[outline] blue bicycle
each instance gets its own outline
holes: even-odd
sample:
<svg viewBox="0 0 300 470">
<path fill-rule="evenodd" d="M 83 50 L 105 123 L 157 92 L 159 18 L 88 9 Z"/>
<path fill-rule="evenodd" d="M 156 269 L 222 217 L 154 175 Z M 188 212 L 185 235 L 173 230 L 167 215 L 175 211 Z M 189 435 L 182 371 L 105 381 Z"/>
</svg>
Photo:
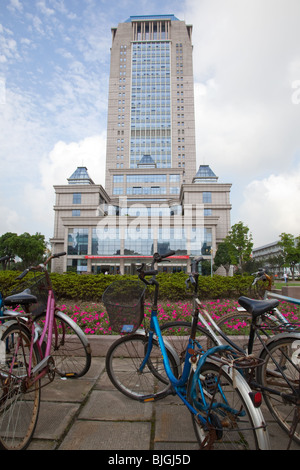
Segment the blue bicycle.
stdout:
<svg viewBox="0 0 300 470">
<path fill-rule="evenodd" d="M 263 416 L 260 409 L 260 394 L 253 393 L 239 372 L 239 368 L 255 366 L 249 363 L 252 359 L 235 353 L 229 345 L 216 346 L 207 351 L 201 348 L 201 341 L 195 340 L 198 318 L 196 314 L 193 319 L 184 358 L 183 368 L 175 350 L 162 335 L 157 316 L 157 307 L 159 284 L 156 278 L 156 264 L 175 253 L 171 252 L 163 256 L 156 253 L 153 257 L 151 269 L 147 271 L 144 264 L 138 269 L 140 281 L 120 280 L 111 284 L 102 295 L 109 316 L 113 330 L 121 334 L 120 338 L 115 341 L 108 350 L 106 358 L 106 370 L 111 381 L 118 390 L 130 398 L 145 402 L 161 399 L 170 394 L 178 395 L 191 413 L 198 442 L 201 449 L 221 449 L 228 450 L 237 449 L 266 450 L 270 448 L 268 434 Z M 149 329 L 139 330 L 144 316 L 144 300 L 146 286 L 154 286 L 154 296 Z M 145 279 L 151 275 L 151 280 Z"/>
</svg>

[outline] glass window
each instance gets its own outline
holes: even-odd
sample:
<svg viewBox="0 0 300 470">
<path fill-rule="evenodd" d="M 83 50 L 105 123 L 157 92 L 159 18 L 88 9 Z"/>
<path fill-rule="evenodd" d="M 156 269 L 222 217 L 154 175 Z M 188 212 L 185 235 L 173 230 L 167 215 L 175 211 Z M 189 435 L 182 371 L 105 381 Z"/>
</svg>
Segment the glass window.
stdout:
<svg viewBox="0 0 300 470">
<path fill-rule="evenodd" d="M 158 251 L 160 254 L 164 254 L 173 249 L 177 255 L 187 255 L 187 250 L 185 232 L 184 228 L 173 228 L 167 227 L 165 228 L 159 228 L 159 232 L 157 244 L 158 246 Z"/>
<path fill-rule="evenodd" d="M 120 241 L 119 228 L 110 227 L 104 226 L 106 227 L 100 227 L 93 229 L 92 234 L 92 255 L 98 255 L 109 256 L 120 255 Z"/>
<path fill-rule="evenodd" d="M 191 234 L 191 247 L 190 254 L 191 256 L 206 255 L 210 255 L 212 244 L 212 228 L 205 228 L 193 227 Z"/>
<path fill-rule="evenodd" d="M 167 178 L 166 175 L 160 174 L 156 174 L 150 175 L 152 174 L 147 175 L 143 174 L 137 174 L 133 175 L 127 175 L 127 183 L 135 183 L 139 182 L 143 183 L 162 182 L 166 182 Z"/>
<path fill-rule="evenodd" d="M 124 244 L 124 255 L 143 255 L 145 256 L 153 254 L 153 230 L 151 229 L 138 227 L 130 227 L 126 229 Z"/>
<path fill-rule="evenodd" d="M 212 214 L 212 209 L 204 209 L 204 216 L 211 216 Z"/>
<path fill-rule="evenodd" d="M 138 134 L 132 135 L 131 150 L 135 149 L 134 155 L 131 154 L 131 167 L 134 168 L 138 165 L 141 155 L 150 153 L 158 168 L 169 167 L 168 161 L 171 156 L 171 146 L 165 147 L 166 159 L 164 162 L 160 162 L 161 154 L 161 148 L 165 139 L 164 133 L 168 130 L 170 133 L 171 126 L 170 73 L 170 44 L 166 42 L 156 43 L 133 43 L 132 66 L 132 98 L 131 105 L 132 113 L 131 126 L 132 130 L 141 133 L 153 132 L 153 136 L 151 146 L 144 141 L 138 139 Z"/>
<path fill-rule="evenodd" d="M 73 228 L 68 230 L 68 254 L 71 255 L 86 255 L 88 252 L 88 229 L 85 229 Z"/>
<path fill-rule="evenodd" d="M 113 182 L 116 183 L 123 183 L 124 177 L 124 175 L 114 175 L 113 178 Z"/>
<path fill-rule="evenodd" d="M 171 174 L 170 177 L 170 184 L 171 182 L 174 183 L 180 182 L 180 175 L 178 174 Z"/>
<path fill-rule="evenodd" d="M 72 210 L 72 217 L 76 217 L 80 216 L 81 212 L 80 210 Z"/>
<path fill-rule="evenodd" d="M 81 193 L 73 193 L 73 204 L 81 204 Z"/>
<path fill-rule="evenodd" d="M 212 193 L 210 192 L 203 192 L 203 203 L 211 203 L 212 201 Z"/>
<path fill-rule="evenodd" d="M 177 187 L 171 187 L 170 190 L 170 194 L 179 194 L 179 188 Z"/>
<path fill-rule="evenodd" d="M 114 187 L 113 192 L 114 195 L 122 195 L 123 193 L 123 188 L 121 187 Z"/>
<path fill-rule="evenodd" d="M 67 271 L 70 272 L 76 272 L 78 273 L 87 272 L 87 260 L 77 259 L 68 259 L 67 264 Z"/>
</svg>

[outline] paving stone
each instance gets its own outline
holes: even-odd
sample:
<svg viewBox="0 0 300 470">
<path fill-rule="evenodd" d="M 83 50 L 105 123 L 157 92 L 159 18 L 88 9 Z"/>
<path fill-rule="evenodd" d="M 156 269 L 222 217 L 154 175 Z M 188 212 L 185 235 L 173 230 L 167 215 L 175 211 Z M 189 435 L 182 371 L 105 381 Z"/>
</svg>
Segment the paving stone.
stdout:
<svg viewBox="0 0 300 470">
<path fill-rule="evenodd" d="M 48 439 L 52 439 L 56 440 L 60 439 L 71 422 L 79 407 L 79 404 L 50 402 L 46 402 L 41 404 L 40 412 L 38 421 L 34 436 L 35 438 Z"/>
<path fill-rule="evenodd" d="M 175 442 L 196 442 L 196 437 L 193 428 L 190 412 L 186 409 L 184 405 L 180 405 L 176 404 L 172 405 L 164 405 L 161 403 L 156 407 L 155 442 L 161 441 L 168 442 L 168 441 Z"/>
<path fill-rule="evenodd" d="M 59 450 L 148 450 L 149 446 L 151 430 L 151 423 L 146 422 L 114 422 L 77 420 L 59 448 Z"/>
<path fill-rule="evenodd" d="M 52 450 L 56 449 L 69 450 L 152 450 L 159 452 L 176 450 L 189 452 L 198 448 L 189 411 L 185 407 L 177 396 L 169 396 L 157 402 L 143 403 L 130 399 L 115 389 L 109 379 L 105 370 L 105 357 L 100 356 L 92 357 L 92 364 L 90 369 L 84 377 L 76 379 L 61 380 L 57 375 L 53 382 L 42 389 L 42 398 L 39 418 L 34 437 L 29 447 L 30 450 Z M 268 426 L 272 450 L 286 450 L 288 443 L 288 436 L 279 428 L 263 403 L 262 410 Z M 102 342 L 103 338 L 94 339 L 93 345 L 97 354 L 108 346 L 108 340 L 97 346 L 97 341 Z M 293 442 L 291 449 L 300 450 L 300 445 Z"/>
<path fill-rule="evenodd" d="M 132 400 L 126 397 L 117 391 L 104 391 L 94 390 L 91 394 L 88 401 L 85 405 L 80 414 L 78 419 L 97 419 L 113 421 L 115 420 L 120 421 L 124 420 L 129 421 L 143 421 L 150 420 L 152 416 L 153 403 L 141 403 L 135 400 Z"/>
</svg>

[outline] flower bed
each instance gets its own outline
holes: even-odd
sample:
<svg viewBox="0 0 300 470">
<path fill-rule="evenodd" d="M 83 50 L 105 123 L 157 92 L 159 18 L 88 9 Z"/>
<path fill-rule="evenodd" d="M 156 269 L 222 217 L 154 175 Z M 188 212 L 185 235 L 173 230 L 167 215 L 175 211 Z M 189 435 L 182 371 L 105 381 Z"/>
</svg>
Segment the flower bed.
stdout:
<svg viewBox="0 0 300 470">
<path fill-rule="evenodd" d="M 60 309 L 74 320 L 87 335 L 105 335 L 114 334 L 109 325 L 109 319 L 104 306 L 102 303 L 92 303 L 94 302 L 73 304 L 70 302 L 66 302 L 60 304 Z M 158 305 L 158 319 L 160 324 L 172 321 L 184 320 L 188 321 L 191 319 L 192 305 L 190 301 L 182 302 L 165 302 Z M 239 305 L 237 301 L 230 299 L 218 300 L 205 301 L 203 305 L 210 314 L 214 320 L 217 320 L 223 315 L 230 312 L 234 312 Z M 286 317 L 289 322 L 300 322 L 300 307 L 286 302 L 280 302 L 279 308 L 282 314 Z M 151 312 L 151 304 L 146 302 L 144 312 L 146 324 L 149 324 L 149 320 Z M 235 327 L 238 329 L 244 326 L 242 323 Z"/>
</svg>

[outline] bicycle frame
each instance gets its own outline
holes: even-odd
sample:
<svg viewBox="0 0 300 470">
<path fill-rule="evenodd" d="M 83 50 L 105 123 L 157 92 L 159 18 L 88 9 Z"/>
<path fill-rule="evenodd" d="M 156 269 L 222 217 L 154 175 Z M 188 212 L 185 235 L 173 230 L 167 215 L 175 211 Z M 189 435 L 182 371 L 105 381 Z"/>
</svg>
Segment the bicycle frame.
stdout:
<svg viewBox="0 0 300 470">
<path fill-rule="evenodd" d="M 30 385 L 44 377 L 48 372 L 49 361 L 52 356 L 50 354 L 52 343 L 52 335 L 54 328 L 54 322 L 55 300 L 54 295 L 52 290 L 49 290 L 48 297 L 46 313 L 46 318 L 42 333 L 37 339 L 35 334 L 36 326 L 33 320 L 31 323 L 31 336 L 32 338 L 30 350 L 30 355 L 28 367 L 28 376 L 32 378 Z M 37 344 L 41 359 L 41 361 L 32 369 L 32 360 L 33 348 L 35 343 Z M 45 353 L 43 355 L 43 350 L 42 345 L 44 340 L 47 333 L 47 337 Z"/>
<path fill-rule="evenodd" d="M 186 350 L 184 365 L 181 377 L 177 380 L 172 371 L 157 317 L 157 305 L 159 285 L 155 278 L 157 271 L 152 269 L 151 271 L 145 272 L 142 270 L 144 265 L 138 270 L 140 272 L 139 277 L 146 285 L 150 284 L 155 286 L 153 306 L 152 307 L 147 349 L 145 356 L 142 363 L 139 368 L 139 371 L 142 372 L 150 357 L 153 345 L 153 338 L 156 334 L 162 354 L 164 366 L 167 376 L 172 386 L 176 393 L 192 413 L 196 415 L 203 425 L 207 424 L 207 420 L 199 414 L 199 411 L 208 411 L 208 407 L 205 400 L 205 394 L 199 380 L 199 385 L 203 399 L 203 405 L 199 405 L 199 409 L 195 409 L 186 397 L 186 385 L 190 375 L 192 365 L 197 363 L 191 360 L 194 357 L 198 364 L 192 387 L 196 387 L 196 381 L 199 376 L 201 368 L 207 359 L 211 356 L 226 350 L 233 350 L 229 345 L 220 344 L 210 349 L 206 352 L 202 354 L 200 361 L 198 361 L 200 352 L 195 350 L 196 344 L 195 339 L 198 316 L 196 315 L 193 316 L 191 332 Z M 239 411 L 233 409 L 224 403 L 215 402 L 213 408 L 221 407 L 228 410 L 235 415 L 239 414 Z M 151 281 L 147 281 L 145 278 L 146 275 L 153 275 Z M 147 401 L 152 400 L 151 396 L 142 400 Z M 167 392 L 163 392 L 160 398 L 163 398 Z M 224 401 L 227 398 L 223 395 Z"/>
<path fill-rule="evenodd" d="M 195 273 L 190 276 L 189 280 L 191 281 L 193 276 L 195 286 L 193 302 L 193 314 L 198 314 L 198 318 L 203 324 L 219 347 L 224 344 L 220 337 L 229 345 L 231 346 L 232 350 L 242 354 L 246 354 L 246 351 L 228 337 L 216 323 L 213 319 L 209 312 L 205 310 L 197 296 L 198 277 L 198 273 Z M 255 335 L 259 340 L 263 348 L 268 352 L 268 345 L 261 338 L 258 331 L 260 329 L 255 320 L 252 320 L 248 344 L 248 354 L 252 354 Z M 262 385 L 257 383 L 252 380 L 251 385 L 261 390 L 267 391 L 275 395 L 280 395 L 292 402 L 293 400 L 290 394 L 284 394 L 268 387 L 262 387 Z M 271 355 L 270 357 L 277 368 L 280 374 L 293 391 L 297 393 L 296 389 L 286 376 L 283 369 Z M 273 312 L 278 321 L 288 327 L 290 325 L 277 308 L 272 311 Z M 276 295 L 270 295 L 273 293 L 268 292 L 270 296 L 278 298 L 284 298 L 284 300 L 290 299 L 293 303 L 300 304 L 300 300 Z M 272 314 L 267 313 L 266 316 L 272 318 Z M 290 361 L 289 357 L 285 354 L 285 358 Z M 299 335 L 299 342 L 300 340 L 300 333 Z"/>
<path fill-rule="evenodd" d="M 13 318 L 13 321 L 20 322 L 19 318 L 29 317 L 25 323 L 31 335 L 31 340 L 28 364 L 27 368 L 28 388 L 32 386 L 37 381 L 43 378 L 47 373 L 49 376 L 51 381 L 54 377 L 53 373 L 54 361 L 52 362 L 51 350 L 52 344 L 52 336 L 54 331 L 56 340 L 57 342 L 57 327 L 54 320 L 55 316 L 54 315 L 56 307 L 55 297 L 51 285 L 49 275 L 47 269 L 47 265 L 51 259 L 64 255 L 66 253 L 57 253 L 57 254 L 50 256 L 43 265 L 26 269 L 17 279 L 21 279 L 31 270 L 38 271 L 42 271 L 46 277 L 48 289 L 48 293 L 45 324 L 44 325 L 41 334 L 37 334 L 37 325 L 29 312 L 26 312 L 25 317 L 23 313 L 9 318 Z M 33 367 L 33 361 L 34 345 L 37 345 L 40 358 L 40 362 Z M 43 353 L 43 344 L 46 344 L 46 346 Z M 16 347 L 23 347 L 20 344 Z M 43 341 L 47 338 L 45 342 Z"/>
<path fill-rule="evenodd" d="M 285 296 L 269 291 L 265 291 L 264 298 L 265 299 L 273 298 L 295 304 L 296 305 L 300 305 L 300 299 L 293 298 L 291 297 Z M 289 323 L 285 317 L 282 314 L 278 308 L 276 308 L 274 313 L 278 320 L 284 324 L 284 325 L 287 329 L 289 328 L 294 329 L 293 325 Z"/>
<path fill-rule="evenodd" d="M 258 272 L 254 273 L 256 276 L 251 286 L 255 286 L 258 281 L 262 281 L 267 282 L 267 286 L 264 292 L 263 300 L 266 300 L 270 298 L 281 300 L 299 305 L 300 305 L 300 299 L 297 299 L 272 292 L 271 293 L 272 282 L 272 278 L 267 274 L 266 269 L 260 268 Z M 266 316 L 273 320 L 271 321 L 278 322 L 284 325 L 286 329 L 294 330 L 296 327 L 289 323 L 285 317 L 283 316 L 278 308 L 273 309 L 273 315 L 267 313 Z M 237 310 L 242 311 L 246 311 L 242 306 Z"/>
</svg>

